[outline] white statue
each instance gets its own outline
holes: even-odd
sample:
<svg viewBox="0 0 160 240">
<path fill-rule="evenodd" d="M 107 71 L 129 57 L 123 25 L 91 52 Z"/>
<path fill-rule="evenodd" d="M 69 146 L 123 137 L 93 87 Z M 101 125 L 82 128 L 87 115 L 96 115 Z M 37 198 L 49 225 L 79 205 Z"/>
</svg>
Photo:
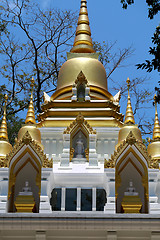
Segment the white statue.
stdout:
<svg viewBox="0 0 160 240">
<path fill-rule="evenodd" d="M 81 131 L 78 136 L 78 138 L 76 142 L 75 151 L 75 157 L 78 158 L 84 158 L 85 151 L 84 142 L 82 138 L 82 136 Z"/>
<path fill-rule="evenodd" d="M 123 194 L 126 196 L 137 196 L 138 194 L 138 192 L 136 192 L 134 187 L 133 186 L 133 182 L 134 181 L 130 180 L 129 184 L 129 188 L 128 186 L 127 191 Z"/>
<path fill-rule="evenodd" d="M 19 195 L 23 195 L 24 196 L 28 195 L 32 195 L 31 188 L 30 186 L 29 188 L 29 183 L 27 180 L 25 183 L 25 187 L 22 188 L 22 192 L 19 192 Z"/>
</svg>

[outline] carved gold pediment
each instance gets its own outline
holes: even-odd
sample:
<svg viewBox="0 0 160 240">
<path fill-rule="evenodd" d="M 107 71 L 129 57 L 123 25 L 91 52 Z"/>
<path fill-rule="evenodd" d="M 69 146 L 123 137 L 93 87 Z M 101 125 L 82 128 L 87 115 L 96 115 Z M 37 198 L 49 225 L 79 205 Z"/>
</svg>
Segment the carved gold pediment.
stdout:
<svg viewBox="0 0 160 240">
<path fill-rule="evenodd" d="M 22 140 L 18 141 L 17 141 L 12 150 L 6 157 L 6 161 L 8 162 L 8 165 L 10 165 L 10 162 L 12 159 L 19 151 L 24 145 L 30 145 L 30 146 L 35 152 L 39 157 L 43 165 L 43 162 L 49 161 L 45 154 L 44 153 L 42 149 L 31 137 L 31 136 L 28 131 L 27 131 L 22 138 Z"/>
<path fill-rule="evenodd" d="M 76 118 L 67 128 L 67 129 L 64 130 L 64 134 L 70 134 L 74 128 L 79 127 L 81 127 L 82 124 L 83 126 L 89 133 L 90 134 L 96 134 L 96 130 L 93 130 L 93 129 L 87 121 L 87 119 L 86 121 L 81 113 L 79 113 L 79 114 Z"/>
<path fill-rule="evenodd" d="M 6 158 L 0 158 L 0 168 L 8 168 L 8 160 L 7 162 Z"/>
<path fill-rule="evenodd" d="M 108 161 L 106 160 L 105 164 L 105 168 L 114 168 L 115 166 L 115 164 L 117 160 L 127 147 L 129 145 L 134 145 L 136 147 L 146 160 L 148 164 L 150 163 L 151 159 L 151 158 L 148 153 L 145 145 L 141 142 L 137 140 L 131 130 L 130 132 L 126 138 L 127 139 L 123 141 L 118 147 L 116 151 L 114 151 L 114 153 Z"/>
<path fill-rule="evenodd" d="M 86 86 L 88 83 L 88 82 L 83 72 L 81 71 L 78 75 L 76 80 L 75 81 L 76 86 L 78 83 L 80 84 L 84 83 Z"/>
</svg>

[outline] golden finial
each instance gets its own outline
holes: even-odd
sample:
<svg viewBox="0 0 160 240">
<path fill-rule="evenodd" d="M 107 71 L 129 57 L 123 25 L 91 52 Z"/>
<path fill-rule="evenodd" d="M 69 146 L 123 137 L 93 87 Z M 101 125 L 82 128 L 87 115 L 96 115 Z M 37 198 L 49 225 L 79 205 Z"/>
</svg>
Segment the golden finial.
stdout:
<svg viewBox="0 0 160 240">
<path fill-rule="evenodd" d="M 128 93 L 128 99 L 126 112 L 125 119 L 125 124 L 128 123 L 136 124 L 135 123 L 132 107 L 131 104 L 130 95 L 130 91 L 129 93 L 130 87 L 130 80 L 128 77 L 127 79 L 126 83 L 127 81 Z"/>
<path fill-rule="evenodd" d="M 158 139 L 159 138 L 160 140 L 160 126 L 158 117 L 157 106 L 156 97 L 157 99 L 156 93 L 154 96 L 155 110 L 155 120 L 154 125 L 153 136 L 153 140 Z"/>
<path fill-rule="evenodd" d="M 6 116 L 6 109 L 8 97 L 6 93 L 4 97 L 5 100 L 4 111 L 4 112 L 1 125 L 0 130 L 0 139 L 3 140 L 7 140 L 8 141 L 7 125 Z"/>
<path fill-rule="evenodd" d="M 87 1 L 85 0 L 81 0 L 81 6 L 79 15 L 78 24 L 76 31 L 76 36 L 74 42 L 73 49 L 72 47 L 71 52 L 78 53 L 93 53 L 96 51 L 93 49 L 93 45 L 91 35 L 91 31 L 89 25 L 89 21 L 87 7 Z"/>
<path fill-rule="evenodd" d="M 29 124 L 27 123 L 31 124 L 35 124 L 36 123 L 34 110 L 33 101 L 33 91 L 34 83 L 34 79 L 32 76 L 31 85 L 31 92 L 30 103 L 28 109 L 27 116 L 26 117 L 25 124 Z"/>
</svg>

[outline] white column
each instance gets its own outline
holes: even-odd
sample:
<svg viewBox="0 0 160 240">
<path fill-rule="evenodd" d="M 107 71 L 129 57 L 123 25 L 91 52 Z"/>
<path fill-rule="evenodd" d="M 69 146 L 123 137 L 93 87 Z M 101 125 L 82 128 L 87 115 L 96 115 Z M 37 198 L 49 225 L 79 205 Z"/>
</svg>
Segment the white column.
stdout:
<svg viewBox="0 0 160 240">
<path fill-rule="evenodd" d="M 46 232 L 42 231 L 38 231 L 40 232 L 36 232 L 36 240 L 46 240 Z"/>
<path fill-rule="evenodd" d="M 113 231 L 108 231 L 107 234 L 107 240 L 117 240 L 117 232 Z"/>
<path fill-rule="evenodd" d="M 160 238 L 160 232 L 151 232 L 151 240 L 159 240 Z"/>
<path fill-rule="evenodd" d="M 61 211 L 65 211 L 65 198 L 66 192 L 66 188 L 62 188 L 61 193 Z"/>
<path fill-rule="evenodd" d="M 96 211 L 96 188 L 92 188 L 92 211 Z"/>
<path fill-rule="evenodd" d="M 81 188 L 77 188 L 77 211 L 80 211 L 81 209 Z"/>
<path fill-rule="evenodd" d="M 52 140 L 52 143 L 50 147 L 50 155 L 52 158 L 52 154 L 56 154 L 56 140 L 54 140 L 56 139 Z"/>
</svg>

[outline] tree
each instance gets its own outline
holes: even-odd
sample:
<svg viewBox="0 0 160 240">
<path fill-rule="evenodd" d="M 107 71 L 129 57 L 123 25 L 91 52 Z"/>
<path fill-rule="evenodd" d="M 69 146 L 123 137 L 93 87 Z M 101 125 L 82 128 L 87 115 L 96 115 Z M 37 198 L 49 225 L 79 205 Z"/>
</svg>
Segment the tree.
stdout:
<svg viewBox="0 0 160 240">
<path fill-rule="evenodd" d="M 16 135 L 17 127 L 16 123 L 17 119 L 20 127 L 23 120 L 17 116 L 20 112 L 27 108 L 29 103 L 30 80 L 34 75 L 35 79 L 35 86 L 34 101 L 36 105 L 36 111 L 41 113 L 41 107 L 43 91 L 49 93 L 53 93 L 56 88 L 56 84 L 59 70 L 62 64 L 66 60 L 64 52 L 65 53 L 70 50 L 73 41 L 76 19 L 75 14 L 71 11 L 62 11 L 55 9 L 42 10 L 34 0 L 2 0 L 0 6 L 0 20 L 4 25 L 5 27 L 0 36 L 0 55 L 2 60 L 0 64 L 0 74 L 6 83 L 0 86 L 3 95 L 5 91 L 9 96 L 7 117 L 12 125 L 12 129 L 16 130 L 15 133 L 8 134 L 12 136 Z M 109 44 L 105 42 L 101 43 L 95 42 L 94 46 L 97 51 L 100 52 L 100 60 L 106 68 L 107 76 L 113 83 L 112 75 L 115 70 L 122 65 L 125 60 L 133 53 L 133 49 L 129 47 L 118 51 L 114 49 L 116 42 Z M 139 110 L 142 99 L 138 99 L 137 102 L 136 112 Z M 118 87 L 122 90 L 122 97 L 126 90 L 121 86 Z M 139 80 L 134 82 L 139 85 L 143 83 Z M 2 97 L 1 99 L 1 109 L 3 104 Z M 148 99 L 146 94 L 144 102 Z M 15 140 L 11 139 L 12 143 Z"/>
<path fill-rule="evenodd" d="M 146 69 L 148 73 L 154 70 L 160 72 L 160 25 L 158 26 L 157 26 L 154 34 L 152 38 L 152 42 L 154 46 L 149 48 L 149 54 L 154 57 L 153 58 L 152 60 L 145 60 L 145 62 L 140 64 L 137 64 L 137 68 L 140 69 Z M 146 0 L 146 3 L 148 7 L 148 17 L 149 19 L 153 19 L 155 15 L 156 15 L 159 13 L 160 9 L 160 0 Z M 128 5 L 130 5 L 134 4 L 134 0 L 121 0 L 122 5 L 124 9 L 127 9 Z M 155 89 L 157 92 L 157 102 L 160 103 L 160 88 L 155 88 Z M 160 82 L 159 83 L 160 85 Z"/>
<path fill-rule="evenodd" d="M 45 89 L 46 92 L 53 92 L 56 88 L 56 82 L 59 69 L 64 59 L 63 54 L 66 50 L 74 33 L 73 26 L 75 23 L 75 14 L 70 11 L 60 11 L 55 9 L 51 9 L 44 11 L 42 11 L 36 1 L 22 0 L 2 0 L 0 8 L 0 21 L 7 25 L 7 30 L 0 37 L 0 52 L 6 64 L 1 65 L 1 75 L 12 84 L 12 89 L 7 91 L 12 92 L 10 102 L 12 102 L 17 94 L 25 96 L 28 96 L 29 83 L 31 76 L 35 76 L 36 98 L 37 111 L 41 113 L 41 107 L 42 93 Z M 17 111 L 23 110 L 27 105 L 28 101 L 28 97 L 23 99 L 24 104 L 17 109 Z"/>
<path fill-rule="evenodd" d="M 18 114 L 26 108 L 27 108 L 29 103 L 30 81 L 33 75 L 35 78 L 35 86 L 34 101 L 37 105 L 36 112 L 42 111 L 40 107 L 42 100 L 43 91 L 48 92 L 53 92 L 56 88 L 56 83 L 59 69 L 65 58 L 63 54 L 70 44 L 70 40 L 74 34 L 75 14 L 70 11 L 61 11 L 54 9 L 49 9 L 45 11 L 42 11 L 36 1 L 21 0 L 2 0 L 0 4 L 0 54 L 1 58 L 0 67 L 0 76 L 4 83 L 0 87 L 0 98 L 1 118 L 3 111 L 3 96 L 6 92 L 9 98 L 7 106 L 7 110 L 8 132 L 11 143 L 14 143 L 14 139 L 21 125 L 24 121 Z"/>
</svg>

